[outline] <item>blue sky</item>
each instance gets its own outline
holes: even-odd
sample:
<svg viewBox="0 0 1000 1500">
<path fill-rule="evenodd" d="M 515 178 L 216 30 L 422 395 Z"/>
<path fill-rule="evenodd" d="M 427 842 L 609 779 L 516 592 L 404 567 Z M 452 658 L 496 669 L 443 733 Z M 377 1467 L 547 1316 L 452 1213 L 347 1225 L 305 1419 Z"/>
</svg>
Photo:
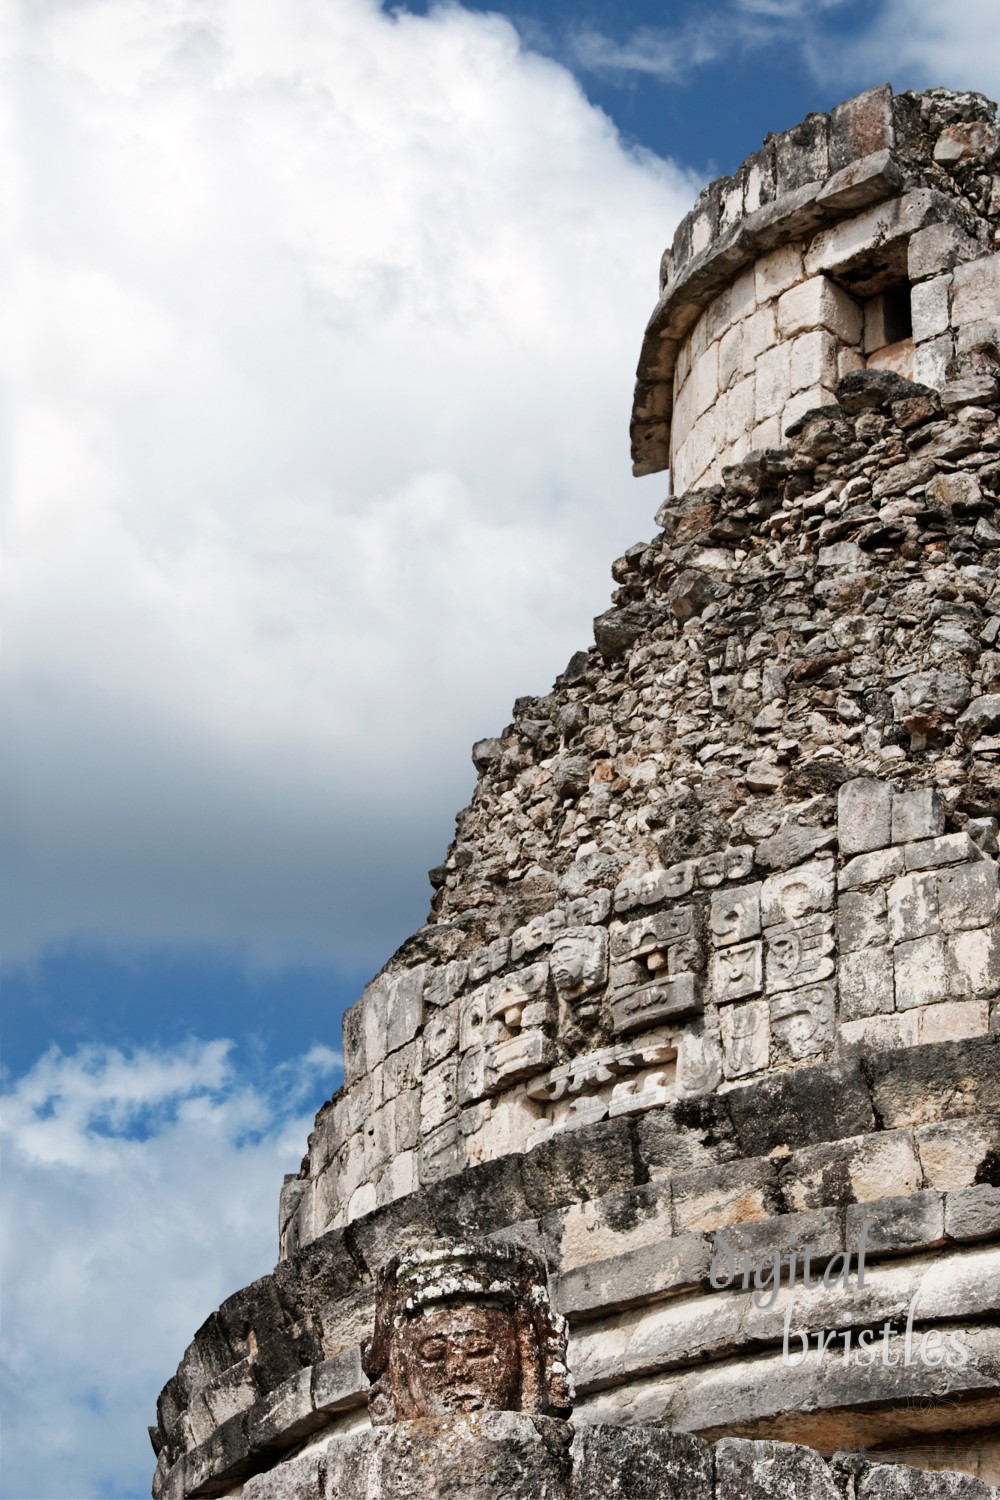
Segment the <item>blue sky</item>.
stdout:
<svg viewBox="0 0 1000 1500">
<path fill-rule="evenodd" d="M 703 180 L 734 168 L 765 136 L 876 82 L 1000 89 L 1000 12 L 992 0 L 941 8 L 924 0 L 737 0 L 707 4 L 603 3 L 381 8 L 371 0 L 62 0 L 9 4 L 0 33 L 12 125 L 1 139 L 6 278 L 17 294 L 3 357 L 13 393 L 7 427 L 4 1033 L 6 1268 L 3 1497 L 145 1495 L 151 1466 L 144 1430 L 156 1395 L 196 1326 L 223 1296 L 273 1263 L 279 1178 L 298 1164 L 313 1111 L 339 1083 L 339 1015 L 428 909 L 428 879 L 472 786 L 471 741 L 501 728 L 518 693 L 546 690 L 608 600 L 610 560 L 651 529 L 663 479 L 630 479 L 627 430 L 632 374 L 663 248 Z"/>
</svg>

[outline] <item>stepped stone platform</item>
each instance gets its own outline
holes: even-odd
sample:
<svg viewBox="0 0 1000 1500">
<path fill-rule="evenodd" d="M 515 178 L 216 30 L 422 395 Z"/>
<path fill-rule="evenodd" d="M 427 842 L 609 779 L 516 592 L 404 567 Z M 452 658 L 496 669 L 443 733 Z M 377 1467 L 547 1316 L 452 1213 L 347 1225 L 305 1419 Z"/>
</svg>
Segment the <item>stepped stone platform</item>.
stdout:
<svg viewBox="0 0 1000 1500">
<path fill-rule="evenodd" d="M 431 913 L 344 1016 L 345 1086 L 319 1112 L 300 1171 L 283 1184 L 276 1270 L 228 1299 L 198 1331 L 157 1404 L 155 1497 L 300 1497 L 595 1495 L 871 1500 L 993 1495 L 1000 1471 L 1000 136 L 988 100 L 941 90 L 898 96 L 881 87 L 770 141 L 732 177 L 709 186 L 677 233 L 641 355 L 632 442 L 640 473 L 670 465 L 674 490 L 656 514 L 657 533 L 613 563 L 614 601 L 546 696 L 518 699 L 510 725 L 472 750 L 479 780 L 433 883 Z M 359 1345 L 372 1334 L 378 1269 L 399 1250 L 470 1233 L 521 1242 L 546 1260 L 554 1307 L 567 1318 L 576 1403 L 570 1423 L 517 1412 L 370 1428 Z"/>
</svg>

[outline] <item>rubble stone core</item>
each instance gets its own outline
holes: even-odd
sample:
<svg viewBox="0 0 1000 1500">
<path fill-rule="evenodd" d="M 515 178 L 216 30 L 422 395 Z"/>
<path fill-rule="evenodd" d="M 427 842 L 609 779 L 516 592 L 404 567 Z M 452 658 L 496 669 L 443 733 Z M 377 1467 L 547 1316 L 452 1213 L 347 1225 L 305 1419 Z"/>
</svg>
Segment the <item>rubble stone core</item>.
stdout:
<svg viewBox="0 0 1000 1500">
<path fill-rule="evenodd" d="M 569 1366 L 578 1390 L 572 1423 L 497 1412 L 477 1494 L 821 1497 L 838 1500 L 987 1495 L 1000 1477 L 1000 136 L 988 100 L 940 90 L 894 97 L 885 86 L 802 123 L 705 191 L 678 231 L 640 360 L 632 438 L 638 473 L 672 465 L 676 490 L 656 514 L 658 533 L 613 563 L 614 600 L 546 697 L 520 699 L 504 732 L 473 747 L 479 781 L 433 884 L 431 913 L 344 1017 L 345 1086 L 320 1111 L 299 1173 L 285 1179 L 276 1270 L 227 1300 L 199 1330 L 157 1403 L 155 1497 L 457 1495 L 443 1451 L 459 1438 L 412 1423 L 369 1433 L 359 1344 L 373 1332 L 376 1272 L 391 1257 L 439 1238 L 516 1240 L 548 1263 L 553 1307 L 569 1321 Z M 684 1448 L 708 1468 L 644 1491 L 611 1484 L 628 1447 L 687 1442 L 663 1429 L 718 1444 Z M 438 1488 L 393 1488 L 384 1475 L 427 1472 L 432 1449 Z"/>
</svg>

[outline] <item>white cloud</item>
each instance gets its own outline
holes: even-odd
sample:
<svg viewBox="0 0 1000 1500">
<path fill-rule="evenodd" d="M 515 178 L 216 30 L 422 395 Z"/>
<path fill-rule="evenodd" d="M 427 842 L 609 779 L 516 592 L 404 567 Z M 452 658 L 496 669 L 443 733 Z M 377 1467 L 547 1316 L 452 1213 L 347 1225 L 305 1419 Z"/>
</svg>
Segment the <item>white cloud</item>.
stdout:
<svg viewBox="0 0 1000 1500">
<path fill-rule="evenodd" d="M 867 76 L 890 75 L 900 88 L 940 86 L 1000 96 L 1000 9 L 994 0 L 963 0 L 963 4 L 946 7 L 929 0 L 888 0 L 872 13 L 871 23 L 845 47 L 819 55 L 819 66 L 842 77 L 844 69 L 863 68 Z"/>
<path fill-rule="evenodd" d="M 642 26 L 620 40 L 584 23 L 566 37 L 566 53 L 581 70 L 611 76 L 645 75 L 664 83 L 689 83 L 696 69 L 777 45 L 786 54 L 799 54 L 804 68 L 827 88 L 843 86 L 848 93 L 890 78 L 897 90 L 938 86 L 1000 94 L 1000 9 L 994 0 L 968 0 L 960 6 L 945 7 L 934 0 L 888 0 L 862 11 L 853 0 L 727 0 L 668 26 Z M 847 26 L 843 17 L 850 8 L 856 12 Z"/>
<path fill-rule="evenodd" d="M 523 48 L 506 20 L 449 7 L 425 17 L 385 14 L 369 0 L 82 0 L 23 7 L 4 40 L 16 125 L 2 144 L 12 238 L 5 276 L 17 313 L 2 352 L 13 387 L 5 664 L 17 860 L 5 907 L 13 957 L 77 935 L 102 942 L 221 942 L 264 954 L 313 950 L 345 961 L 376 955 L 421 919 L 429 893 L 421 871 L 440 858 L 469 783 L 468 742 L 501 727 L 517 692 L 545 690 L 607 602 L 609 560 L 648 528 L 661 489 L 630 480 L 626 440 L 631 380 L 661 250 L 696 188 L 680 169 L 625 149 L 564 68 Z"/>
<path fill-rule="evenodd" d="M 759 49 L 798 44 L 805 51 L 810 48 L 821 13 L 842 7 L 846 0 L 731 0 L 727 3 L 703 7 L 691 15 L 666 26 L 640 26 L 620 42 L 595 27 L 583 23 L 567 37 L 567 53 L 583 71 L 609 75 L 643 74 L 664 84 L 688 83 L 698 68 L 722 62 L 736 53 L 750 54 Z"/>
<path fill-rule="evenodd" d="M 689 23 L 668 28 L 644 26 L 637 28 L 621 43 L 592 26 L 584 25 L 571 35 L 569 45 L 573 61 L 585 71 L 614 75 L 635 73 L 650 76 L 665 84 L 685 81 L 696 68 L 716 61 L 735 45 L 735 38 L 718 25 L 718 17 L 702 16 Z"/>
<path fill-rule="evenodd" d="M 155 1399 L 202 1320 L 230 1293 L 271 1268 L 276 1257 L 276 1199 L 283 1172 L 296 1169 L 310 1121 L 302 1109 L 305 1095 L 319 1083 L 330 1088 L 339 1057 L 323 1047 L 278 1070 L 265 1089 L 241 1077 L 229 1058 L 229 1042 L 199 1042 L 162 1052 L 90 1048 L 69 1056 L 50 1051 L 4 1095 L 3 1245 L 5 1350 L 2 1371 L 5 1426 L 2 1494 L 21 1500 L 147 1495 L 154 1463 L 145 1430 L 155 1418 Z"/>
</svg>

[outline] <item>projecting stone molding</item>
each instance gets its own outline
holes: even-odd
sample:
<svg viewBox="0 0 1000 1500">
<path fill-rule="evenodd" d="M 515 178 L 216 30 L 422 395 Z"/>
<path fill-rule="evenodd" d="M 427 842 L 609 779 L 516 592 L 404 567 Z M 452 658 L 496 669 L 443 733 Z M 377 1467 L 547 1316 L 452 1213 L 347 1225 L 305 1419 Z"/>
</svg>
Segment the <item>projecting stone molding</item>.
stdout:
<svg viewBox="0 0 1000 1500">
<path fill-rule="evenodd" d="M 843 1454 L 827 1464 L 815 1452 L 780 1444 L 723 1440 L 714 1449 L 696 1440 L 645 1427 L 595 1426 L 575 1430 L 554 1420 L 511 1413 L 495 1413 L 438 1424 L 414 1423 L 334 1442 L 246 1483 L 243 1500 L 382 1500 L 403 1496 L 426 1500 L 490 1500 L 499 1495 L 555 1500 L 606 1500 L 607 1496 L 640 1497 L 644 1500 L 798 1500 L 996 1500 L 997 1492 L 966 1476 L 933 1474 L 869 1463 L 860 1455 Z"/>
</svg>

